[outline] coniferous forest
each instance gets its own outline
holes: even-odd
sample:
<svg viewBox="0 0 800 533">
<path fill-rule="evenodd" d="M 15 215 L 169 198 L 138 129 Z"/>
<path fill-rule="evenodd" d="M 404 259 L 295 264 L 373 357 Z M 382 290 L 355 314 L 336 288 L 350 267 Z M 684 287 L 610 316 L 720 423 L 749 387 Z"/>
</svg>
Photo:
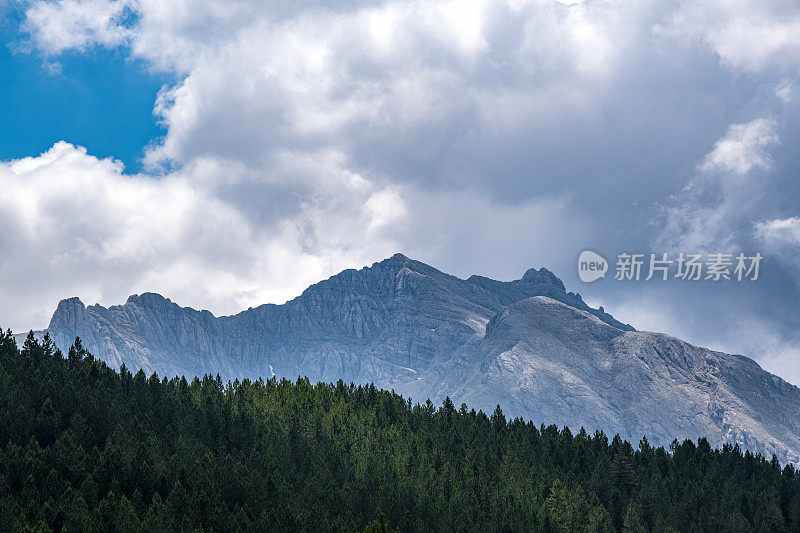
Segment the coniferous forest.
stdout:
<svg viewBox="0 0 800 533">
<path fill-rule="evenodd" d="M 0 335 L 0 531 L 602 531 L 800 531 L 800 474 L 793 468 L 730 446 L 713 450 L 705 440 L 676 442 L 668 450 L 651 446 L 644 438 L 635 447 L 619 438 L 504 418 L 499 407 L 491 416 L 446 400 L 442 406 L 419 404 L 371 386 L 264 380 L 224 383 L 218 378 L 170 379 L 113 369 L 92 357 L 77 341 L 64 357 L 46 337 L 40 344 L 31 334 L 20 349 L 9 331 Z"/>
</svg>

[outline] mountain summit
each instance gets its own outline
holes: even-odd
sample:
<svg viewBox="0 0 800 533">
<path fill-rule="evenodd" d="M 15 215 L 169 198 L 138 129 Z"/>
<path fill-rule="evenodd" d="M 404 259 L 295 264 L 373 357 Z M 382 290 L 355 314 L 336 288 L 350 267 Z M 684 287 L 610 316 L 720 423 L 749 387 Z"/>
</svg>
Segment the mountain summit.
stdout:
<svg viewBox="0 0 800 533">
<path fill-rule="evenodd" d="M 714 446 L 729 442 L 797 464 L 800 459 L 800 389 L 765 371 L 749 359 L 699 348 L 664 334 L 637 331 L 600 309 L 590 308 L 577 293 L 568 292 L 560 279 L 547 269 L 530 269 L 518 280 L 503 282 L 480 276 L 459 279 L 399 254 L 359 270 L 349 269 L 307 288 L 300 296 L 282 305 L 263 305 L 232 316 L 216 317 L 209 312 L 182 307 L 157 294 L 132 295 L 123 306 L 85 306 L 77 297 L 61 301 L 47 330 L 59 346 L 66 347 L 79 335 L 88 350 L 111 365 L 168 375 L 219 374 L 227 379 L 307 376 L 313 381 L 371 382 L 421 400 L 443 401 L 444 397 L 489 411 L 499 403 L 508 415 L 589 430 L 602 430 L 635 441 L 646 435 L 653 443 L 668 444 L 674 439 L 707 437 Z"/>
</svg>

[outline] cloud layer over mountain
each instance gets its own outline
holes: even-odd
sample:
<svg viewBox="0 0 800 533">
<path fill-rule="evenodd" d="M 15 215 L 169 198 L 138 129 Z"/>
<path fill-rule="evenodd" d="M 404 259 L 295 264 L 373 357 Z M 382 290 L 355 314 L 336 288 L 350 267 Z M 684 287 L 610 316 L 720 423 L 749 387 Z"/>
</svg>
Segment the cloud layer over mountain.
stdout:
<svg viewBox="0 0 800 533">
<path fill-rule="evenodd" d="M 800 61 L 800 7 L 781 1 L 704 2 L 402 2 L 298 3 L 63 0 L 27 4 L 24 24 L 30 47 L 52 64 L 65 54 L 91 55 L 98 47 L 115 48 L 176 80 L 158 93 L 153 114 L 166 128 L 165 136 L 144 149 L 142 173 L 126 173 L 118 161 L 97 158 L 64 138 L 43 155 L 27 154 L 0 164 L 5 199 L 0 205 L 0 294 L 0 324 L 18 329 L 43 326 L 60 298 L 77 294 L 86 301 L 115 302 L 134 292 L 157 291 L 190 305 L 223 313 L 293 297 L 304 287 L 347 266 L 359 266 L 401 250 L 463 276 L 476 271 L 507 279 L 531 266 L 548 266 L 579 291 L 637 327 L 652 327 L 729 352 L 746 352 L 772 371 L 800 383 L 797 297 L 800 203 L 797 84 Z M 613 257 L 618 251 L 760 251 L 766 255 L 763 279 L 749 285 L 603 282 L 580 287 L 574 272 L 576 256 L 586 247 Z"/>
</svg>

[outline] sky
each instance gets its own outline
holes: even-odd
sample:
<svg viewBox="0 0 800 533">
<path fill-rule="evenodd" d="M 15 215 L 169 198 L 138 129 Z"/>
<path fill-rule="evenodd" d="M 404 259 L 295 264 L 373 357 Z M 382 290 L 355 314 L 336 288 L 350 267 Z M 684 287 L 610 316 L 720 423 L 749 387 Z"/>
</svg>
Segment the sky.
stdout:
<svg viewBox="0 0 800 533">
<path fill-rule="evenodd" d="M 45 328 L 60 298 L 79 296 L 86 304 L 120 305 L 131 293 L 158 292 L 183 305 L 227 315 L 266 302 L 283 303 L 313 283 L 347 268 L 359 268 L 400 252 L 462 278 L 476 273 L 503 280 L 519 279 L 528 267 L 548 267 L 588 301 L 640 329 L 665 332 L 703 346 L 752 357 L 765 368 L 800 386 L 800 22 L 800 4 L 774 0 L 662 1 L 483 1 L 313 2 L 104 0 L 0 1 L 0 326 L 18 331 Z M 758 280 L 615 280 L 615 262 L 622 253 L 763 255 Z M 587 284 L 579 280 L 576 260 L 584 249 L 600 253 L 611 265 L 605 278 Z"/>
</svg>

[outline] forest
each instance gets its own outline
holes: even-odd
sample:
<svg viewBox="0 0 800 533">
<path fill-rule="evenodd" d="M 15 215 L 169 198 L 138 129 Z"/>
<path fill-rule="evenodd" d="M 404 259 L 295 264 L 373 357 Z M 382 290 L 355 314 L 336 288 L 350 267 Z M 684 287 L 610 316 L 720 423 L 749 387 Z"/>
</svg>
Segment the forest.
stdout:
<svg viewBox="0 0 800 533">
<path fill-rule="evenodd" d="M 632 531 L 800 531 L 800 475 L 794 467 L 727 445 L 715 450 L 706 440 L 675 442 L 667 449 L 653 446 L 644 438 L 634 445 L 616 436 L 504 417 L 499 405 L 490 415 L 446 400 L 441 406 L 414 401 L 369 385 L 311 383 L 307 380 L 254 379 L 224 383 L 218 377 L 170 378 L 111 368 L 88 353 L 77 339 L 65 356 L 46 336 L 38 342 L 31 333 L 20 348 L 9 331 L 0 335 L 0 531 Z"/>
</svg>

